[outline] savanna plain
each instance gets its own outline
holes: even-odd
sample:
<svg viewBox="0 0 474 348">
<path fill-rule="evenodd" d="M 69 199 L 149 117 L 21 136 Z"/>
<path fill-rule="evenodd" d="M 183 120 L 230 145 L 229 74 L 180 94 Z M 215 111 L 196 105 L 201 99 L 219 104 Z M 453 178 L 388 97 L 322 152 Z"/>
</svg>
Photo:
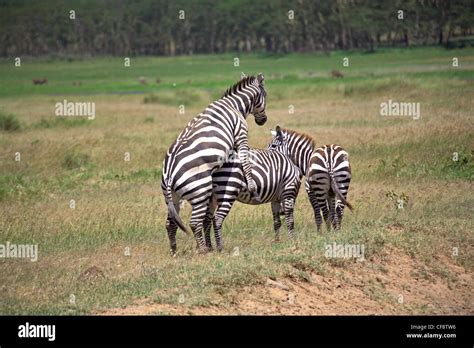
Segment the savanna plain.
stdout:
<svg viewBox="0 0 474 348">
<path fill-rule="evenodd" d="M 474 74 L 474 49 L 425 48 L 381 49 L 374 53 L 351 51 L 327 54 L 240 55 L 237 68 L 232 54 L 164 58 L 132 57 L 130 67 L 125 67 L 123 58 L 24 58 L 18 68 L 12 60 L 0 61 L 0 243 L 38 244 L 38 260 L 0 258 L 0 314 L 264 314 L 474 314 L 473 282 Z M 301 189 L 295 209 L 296 241 L 289 240 L 283 224 L 280 243 L 273 243 L 273 226 L 270 205 L 248 206 L 236 203 L 223 225 L 224 251 L 197 256 L 194 239 L 178 231 L 178 256 L 171 258 L 165 227 L 166 209 L 160 187 L 161 167 L 166 150 L 187 122 L 240 78 L 241 72 L 249 74 L 265 73 L 268 123 L 260 128 L 249 116 L 249 143 L 262 149 L 271 141 L 270 131 L 277 125 L 311 134 L 318 145 L 338 143 L 349 152 L 353 176 L 348 197 L 356 211 L 346 211 L 341 230 L 317 233 L 309 200 Z M 381 102 L 420 102 L 420 118 L 380 116 Z M 95 102 L 95 118 L 55 116 L 55 104 L 63 102 Z M 364 244 L 364 260 L 325 257 L 326 244 Z M 191 216 L 188 204 L 180 211 L 184 222 Z M 32 79 L 47 78 L 47 84 L 33 85 Z M 331 70 L 341 71 L 343 77 L 331 77 Z M 349 67 L 342 66 L 344 56 L 349 58 Z M 453 68 L 453 57 L 458 58 L 459 65 Z"/>
</svg>

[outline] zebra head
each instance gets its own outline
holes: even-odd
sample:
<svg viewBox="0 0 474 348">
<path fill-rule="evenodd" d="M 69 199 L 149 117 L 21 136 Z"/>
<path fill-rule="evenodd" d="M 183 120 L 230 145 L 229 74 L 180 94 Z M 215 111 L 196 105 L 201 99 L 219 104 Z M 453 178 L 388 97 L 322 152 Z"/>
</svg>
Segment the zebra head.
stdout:
<svg viewBox="0 0 474 348">
<path fill-rule="evenodd" d="M 258 84 L 258 92 L 251 107 L 250 113 L 254 115 L 255 121 L 257 125 L 261 126 L 265 124 L 267 120 L 267 117 L 265 112 L 266 100 L 266 96 L 267 94 L 264 87 L 264 77 L 262 73 L 257 75 L 256 81 Z"/>
<path fill-rule="evenodd" d="M 253 114 L 256 122 L 260 126 L 266 124 L 267 118 L 265 111 L 266 101 L 266 92 L 264 86 L 264 76 L 260 73 L 257 77 L 253 76 L 245 76 L 233 86 L 228 89 L 222 97 L 228 101 L 246 118 L 249 114 Z"/>
<path fill-rule="evenodd" d="M 285 132 L 284 133 L 278 124 L 275 131 L 270 131 L 273 136 L 271 143 L 268 145 L 267 150 L 274 150 L 279 152 L 285 155 L 289 155 L 289 152 L 288 145 Z"/>
</svg>

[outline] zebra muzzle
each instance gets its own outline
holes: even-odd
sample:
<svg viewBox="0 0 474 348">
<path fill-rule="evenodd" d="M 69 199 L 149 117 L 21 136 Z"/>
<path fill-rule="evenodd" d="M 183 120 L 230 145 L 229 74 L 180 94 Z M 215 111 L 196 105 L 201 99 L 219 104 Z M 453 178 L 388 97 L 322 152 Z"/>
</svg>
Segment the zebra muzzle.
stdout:
<svg viewBox="0 0 474 348">
<path fill-rule="evenodd" d="M 267 117 L 265 113 L 261 114 L 256 114 L 254 115 L 255 121 L 257 125 L 261 126 L 265 124 L 267 120 Z"/>
</svg>

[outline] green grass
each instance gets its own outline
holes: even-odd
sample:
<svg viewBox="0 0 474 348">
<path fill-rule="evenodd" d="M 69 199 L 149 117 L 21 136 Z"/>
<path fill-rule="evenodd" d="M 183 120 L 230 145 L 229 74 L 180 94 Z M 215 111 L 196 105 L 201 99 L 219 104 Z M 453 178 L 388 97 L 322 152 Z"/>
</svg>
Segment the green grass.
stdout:
<svg viewBox="0 0 474 348">
<path fill-rule="evenodd" d="M 44 58 L 39 59 L 23 58 L 21 67 L 15 67 L 13 61 L 5 60 L 0 65 L 0 72 L 3 82 L 0 86 L 0 96 L 17 96 L 33 94 L 64 95 L 70 94 L 87 96 L 91 94 L 110 93 L 146 93 L 162 91 L 171 91 L 188 87 L 192 89 L 222 93 L 222 86 L 229 86 L 239 77 L 242 71 L 247 74 L 266 73 L 267 78 L 275 86 L 294 84 L 306 84 L 328 86 L 349 81 L 364 84 L 368 77 L 378 79 L 388 76 L 412 72 L 415 78 L 427 79 L 449 77 L 472 80 L 473 59 L 471 53 L 473 48 L 447 50 L 436 47 L 431 48 L 419 48 L 380 50 L 374 54 L 366 54 L 358 52 L 335 52 L 328 55 L 314 54 L 267 55 L 255 54 L 238 55 L 241 63 L 238 67 L 234 66 L 234 55 L 199 55 L 188 57 L 168 57 L 164 58 L 140 57 L 131 57 L 131 67 L 124 67 L 123 59 L 118 57 L 83 59 L 71 62 Z M 341 70 L 346 76 L 342 79 L 333 79 L 328 75 L 332 69 Z M 49 82 L 44 85 L 32 85 L 31 78 L 46 77 Z M 460 69 L 452 68 L 451 60 L 455 55 L 460 61 Z M 344 57 L 349 57 L 350 66 L 346 69 L 341 65 Z M 145 86 L 139 82 L 139 77 L 146 77 L 150 82 Z M 155 83 L 156 78 L 161 80 L 160 84 Z M 80 85 L 74 84 L 81 81 Z"/>
<path fill-rule="evenodd" d="M 55 118 L 43 118 L 38 122 L 33 125 L 34 128 L 46 128 L 46 129 L 59 127 L 60 128 L 65 128 L 81 126 L 87 125 L 88 121 L 86 118 L 76 119 L 70 119 L 62 117 L 57 117 Z"/>
</svg>

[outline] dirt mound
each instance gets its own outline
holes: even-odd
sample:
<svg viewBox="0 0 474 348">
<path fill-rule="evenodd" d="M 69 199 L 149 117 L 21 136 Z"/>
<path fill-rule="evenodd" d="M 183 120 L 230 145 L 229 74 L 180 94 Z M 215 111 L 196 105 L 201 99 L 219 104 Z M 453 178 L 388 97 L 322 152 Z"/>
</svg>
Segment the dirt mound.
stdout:
<svg viewBox="0 0 474 348">
<path fill-rule="evenodd" d="M 311 272 L 308 280 L 286 278 L 282 279 L 269 279 L 263 284 L 235 289 L 229 289 L 228 293 L 218 296 L 210 307 L 189 307 L 184 304 L 164 304 L 154 303 L 148 299 L 142 299 L 127 307 L 111 309 L 98 314 L 105 315 L 145 315 L 160 314 L 183 315 L 231 315 L 235 314 L 266 315 L 372 315 L 412 314 L 474 314 L 474 307 L 471 290 L 473 286 L 472 277 L 462 267 L 455 265 L 449 260 L 442 261 L 451 274 L 451 280 L 427 272 L 422 263 L 396 250 L 392 250 L 383 257 L 369 262 L 356 262 L 345 268 L 333 268 L 332 274 L 322 276 Z"/>
</svg>

